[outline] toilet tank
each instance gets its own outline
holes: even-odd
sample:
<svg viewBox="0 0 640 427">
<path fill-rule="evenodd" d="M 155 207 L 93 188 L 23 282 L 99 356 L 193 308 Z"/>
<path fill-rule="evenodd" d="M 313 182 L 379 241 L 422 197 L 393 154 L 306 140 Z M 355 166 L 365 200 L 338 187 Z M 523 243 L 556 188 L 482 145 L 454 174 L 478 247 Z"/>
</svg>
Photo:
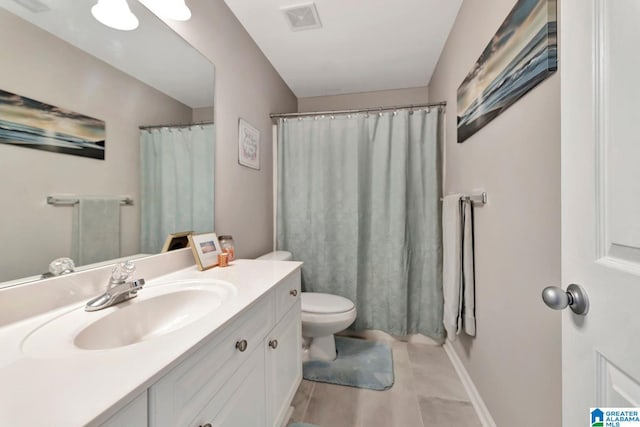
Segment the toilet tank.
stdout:
<svg viewBox="0 0 640 427">
<path fill-rule="evenodd" d="M 266 260 L 283 261 L 287 261 L 292 260 L 292 255 L 290 252 L 286 251 L 273 251 L 261 256 L 256 259 L 261 260 Z"/>
</svg>

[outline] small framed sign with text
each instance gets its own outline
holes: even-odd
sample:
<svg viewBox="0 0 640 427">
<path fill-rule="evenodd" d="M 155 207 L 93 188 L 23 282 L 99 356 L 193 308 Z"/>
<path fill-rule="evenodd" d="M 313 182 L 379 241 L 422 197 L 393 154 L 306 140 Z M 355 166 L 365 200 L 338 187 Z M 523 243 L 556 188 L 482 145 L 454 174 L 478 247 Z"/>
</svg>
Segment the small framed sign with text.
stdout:
<svg viewBox="0 0 640 427">
<path fill-rule="evenodd" d="M 239 129 L 238 133 L 239 137 L 238 151 L 238 158 L 239 164 L 255 169 L 260 169 L 260 133 L 258 130 L 243 119 L 239 119 Z"/>
</svg>

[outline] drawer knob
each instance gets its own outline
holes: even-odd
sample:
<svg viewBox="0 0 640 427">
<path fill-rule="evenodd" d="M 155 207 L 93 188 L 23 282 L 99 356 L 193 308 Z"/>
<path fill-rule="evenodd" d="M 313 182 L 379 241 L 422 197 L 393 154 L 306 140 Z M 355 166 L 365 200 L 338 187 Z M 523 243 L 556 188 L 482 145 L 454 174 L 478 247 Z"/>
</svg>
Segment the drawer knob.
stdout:
<svg viewBox="0 0 640 427">
<path fill-rule="evenodd" d="M 297 289 L 294 289 L 290 291 L 290 295 L 294 297 L 295 297 L 299 294 L 298 293 Z"/>
<path fill-rule="evenodd" d="M 244 352 L 247 348 L 248 344 L 246 340 L 242 339 L 244 340 L 241 340 L 236 342 L 236 350 L 237 348 L 240 352 Z"/>
<path fill-rule="evenodd" d="M 208 423 L 204 425 L 200 425 L 199 427 L 211 427 L 213 426 L 209 423 Z"/>
<path fill-rule="evenodd" d="M 269 347 L 273 348 L 271 349 L 276 349 L 278 346 L 278 342 L 275 338 L 274 340 L 269 341 Z"/>
</svg>

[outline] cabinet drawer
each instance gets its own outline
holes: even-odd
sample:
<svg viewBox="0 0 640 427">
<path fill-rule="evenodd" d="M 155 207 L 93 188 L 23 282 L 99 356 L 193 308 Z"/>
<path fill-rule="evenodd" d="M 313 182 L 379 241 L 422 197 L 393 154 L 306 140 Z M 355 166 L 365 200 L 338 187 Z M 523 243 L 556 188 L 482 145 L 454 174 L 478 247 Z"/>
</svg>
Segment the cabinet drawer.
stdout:
<svg viewBox="0 0 640 427">
<path fill-rule="evenodd" d="M 166 375 L 149 389 L 149 399 L 150 427 L 165 427 L 186 426 L 205 406 L 239 367 L 262 342 L 267 333 L 274 326 L 274 303 L 273 294 L 269 293 L 225 328 L 207 344 Z M 236 348 L 236 344 L 241 341 L 246 341 L 246 349 L 242 351 Z"/>
<path fill-rule="evenodd" d="M 301 299 L 301 276 L 300 269 L 298 269 L 277 285 L 275 294 L 276 296 L 276 319 L 282 318 L 295 303 Z"/>
</svg>

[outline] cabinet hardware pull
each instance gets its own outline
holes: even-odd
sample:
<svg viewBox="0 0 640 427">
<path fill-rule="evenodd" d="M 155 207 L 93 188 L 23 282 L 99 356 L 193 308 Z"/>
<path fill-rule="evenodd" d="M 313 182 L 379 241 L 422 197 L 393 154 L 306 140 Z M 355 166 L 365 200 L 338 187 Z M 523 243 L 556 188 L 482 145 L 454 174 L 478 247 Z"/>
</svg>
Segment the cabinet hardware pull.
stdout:
<svg viewBox="0 0 640 427">
<path fill-rule="evenodd" d="M 296 297 L 298 295 L 298 291 L 295 289 L 294 289 L 290 291 L 290 295 L 294 297 Z"/>
<path fill-rule="evenodd" d="M 244 352 L 247 348 L 248 344 L 246 340 L 242 339 L 244 340 L 237 341 L 235 346 L 240 352 Z M 209 427 L 211 427 L 210 425 Z"/>
<path fill-rule="evenodd" d="M 208 423 L 204 425 L 200 425 L 199 427 L 211 427 L 213 426 L 209 423 Z"/>
<path fill-rule="evenodd" d="M 271 349 L 276 349 L 278 346 L 278 341 L 274 339 L 274 340 L 269 341 L 269 347 L 273 348 Z"/>
</svg>

